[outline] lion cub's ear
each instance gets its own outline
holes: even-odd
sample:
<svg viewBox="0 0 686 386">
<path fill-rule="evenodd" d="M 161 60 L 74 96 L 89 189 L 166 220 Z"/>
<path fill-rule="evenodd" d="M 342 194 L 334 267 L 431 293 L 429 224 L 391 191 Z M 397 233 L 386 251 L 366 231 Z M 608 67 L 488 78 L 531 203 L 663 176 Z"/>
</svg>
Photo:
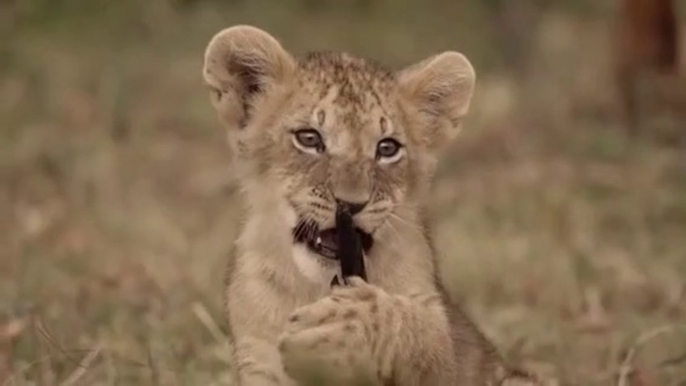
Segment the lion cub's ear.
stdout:
<svg viewBox="0 0 686 386">
<path fill-rule="evenodd" d="M 475 72 L 469 60 L 461 53 L 449 51 L 433 56 L 403 70 L 399 72 L 398 77 L 401 94 L 405 97 L 419 114 L 420 121 L 415 123 L 419 132 L 418 137 L 423 144 L 433 150 L 439 150 L 453 139 L 459 131 L 462 118 L 466 115 L 469 109 L 474 90 L 475 80 Z"/>
<path fill-rule="evenodd" d="M 274 37 L 260 29 L 250 26 L 240 25 L 225 29 L 215 35 L 208 44 L 205 52 L 203 73 L 205 81 L 212 93 L 212 102 L 224 122 L 232 129 L 244 127 L 250 118 L 256 101 L 272 87 L 286 79 L 296 67 L 295 60 L 280 44 Z"/>
</svg>

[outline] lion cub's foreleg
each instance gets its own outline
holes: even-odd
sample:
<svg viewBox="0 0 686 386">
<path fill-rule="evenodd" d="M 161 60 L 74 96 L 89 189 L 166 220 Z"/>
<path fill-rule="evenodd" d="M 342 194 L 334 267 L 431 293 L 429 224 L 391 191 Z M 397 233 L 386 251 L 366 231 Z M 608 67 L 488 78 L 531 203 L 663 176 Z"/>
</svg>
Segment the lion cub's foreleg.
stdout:
<svg viewBox="0 0 686 386">
<path fill-rule="evenodd" d="M 299 308 L 290 316 L 286 328 L 279 341 L 279 349 L 286 373 L 302 385 L 309 385 L 317 381 L 327 385 L 363 385 L 392 384 L 400 386 L 420 385 L 437 386 L 450 384 L 453 355 L 447 319 L 442 311 L 438 295 L 412 298 L 405 296 L 393 295 L 356 277 L 351 279 L 349 287 L 335 287 L 331 294 L 316 302 Z"/>
<path fill-rule="evenodd" d="M 279 352 L 276 346 L 264 340 L 248 336 L 241 338 L 235 342 L 234 351 L 235 376 L 238 386 L 295 386 L 295 383 L 284 373 Z"/>
</svg>

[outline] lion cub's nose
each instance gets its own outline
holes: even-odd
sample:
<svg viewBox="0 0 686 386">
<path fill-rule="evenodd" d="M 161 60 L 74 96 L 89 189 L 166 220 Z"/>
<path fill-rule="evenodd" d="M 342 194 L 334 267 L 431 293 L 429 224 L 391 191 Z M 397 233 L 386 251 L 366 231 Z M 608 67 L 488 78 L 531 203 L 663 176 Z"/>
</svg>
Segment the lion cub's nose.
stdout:
<svg viewBox="0 0 686 386">
<path fill-rule="evenodd" d="M 362 211 L 366 205 L 367 205 L 368 201 L 355 203 L 342 200 L 336 198 L 336 203 L 339 207 L 343 207 L 347 208 L 347 209 L 351 215 L 354 215 Z"/>
</svg>

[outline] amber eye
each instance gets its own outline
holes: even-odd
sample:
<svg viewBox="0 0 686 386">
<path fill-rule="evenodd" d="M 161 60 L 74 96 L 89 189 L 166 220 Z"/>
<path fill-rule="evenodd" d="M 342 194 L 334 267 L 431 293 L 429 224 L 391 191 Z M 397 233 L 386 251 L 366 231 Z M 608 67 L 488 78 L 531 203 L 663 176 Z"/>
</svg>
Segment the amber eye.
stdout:
<svg viewBox="0 0 686 386">
<path fill-rule="evenodd" d="M 387 138 L 382 140 L 377 144 L 376 157 L 379 159 L 390 159 L 394 158 L 399 155 L 402 146 L 399 142 L 391 138 Z"/>
<path fill-rule="evenodd" d="M 322 138 L 319 132 L 314 129 L 309 128 L 307 129 L 302 129 L 298 130 L 293 133 L 297 148 L 298 147 L 305 151 L 310 151 L 323 152 L 325 148 Z"/>
</svg>

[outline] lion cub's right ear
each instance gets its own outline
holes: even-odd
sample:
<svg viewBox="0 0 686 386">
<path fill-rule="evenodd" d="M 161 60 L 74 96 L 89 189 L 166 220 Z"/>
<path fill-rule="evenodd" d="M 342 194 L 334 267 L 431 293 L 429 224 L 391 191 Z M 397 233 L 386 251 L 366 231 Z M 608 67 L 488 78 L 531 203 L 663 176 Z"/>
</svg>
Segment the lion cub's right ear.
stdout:
<svg viewBox="0 0 686 386">
<path fill-rule="evenodd" d="M 260 29 L 251 26 L 239 25 L 222 30 L 213 37 L 206 48 L 204 61 L 203 76 L 212 93 L 212 102 L 220 117 L 227 124 L 229 129 L 243 128 L 249 122 L 255 102 L 273 86 L 286 79 L 295 70 L 296 64 L 294 59 L 280 44 L 274 37 Z"/>
</svg>

